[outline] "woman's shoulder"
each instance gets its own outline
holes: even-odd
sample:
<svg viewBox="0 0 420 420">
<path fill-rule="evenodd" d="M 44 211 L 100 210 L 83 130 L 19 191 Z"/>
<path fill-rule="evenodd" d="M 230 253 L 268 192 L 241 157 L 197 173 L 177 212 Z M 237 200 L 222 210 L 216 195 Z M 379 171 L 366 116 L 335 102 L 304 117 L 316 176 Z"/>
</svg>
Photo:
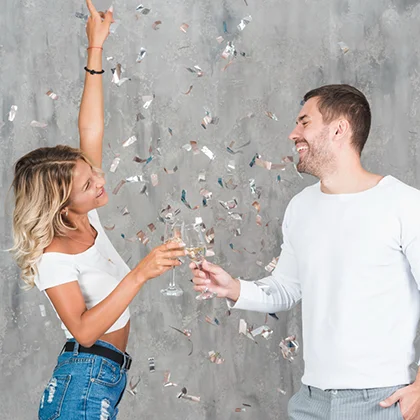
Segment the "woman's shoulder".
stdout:
<svg viewBox="0 0 420 420">
<path fill-rule="evenodd" d="M 76 254 L 80 252 L 80 247 L 77 243 L 73 244 L 71 241 L 66 238 L 58 237 L 54 237 L 50 244 L 45 248 L 44 247 L 43 255 L 49 254 L 53 255 L 57 254 L 64 255 L 68 254 L 69 255 Z"/>
</svg>

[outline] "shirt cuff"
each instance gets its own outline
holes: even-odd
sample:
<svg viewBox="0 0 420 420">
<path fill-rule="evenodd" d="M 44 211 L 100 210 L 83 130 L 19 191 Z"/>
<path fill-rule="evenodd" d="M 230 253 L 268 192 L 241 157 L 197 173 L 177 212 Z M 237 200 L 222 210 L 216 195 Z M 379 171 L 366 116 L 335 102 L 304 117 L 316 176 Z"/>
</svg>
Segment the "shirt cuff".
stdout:
<svg viewBox="0 0 420 420">
<path fill-rule="evenodd" d="M 229 309 L 250 309 L 250 301 L 252 301 L 256 293 L 256 288 L 258 291 L 258 285 L 257 287 L 253 281 L 238 280 L 240 281 L 240 294 L 238 299 L 236 302 L 230 299 L 226 299 L 226 302 Z"/>
</svg>

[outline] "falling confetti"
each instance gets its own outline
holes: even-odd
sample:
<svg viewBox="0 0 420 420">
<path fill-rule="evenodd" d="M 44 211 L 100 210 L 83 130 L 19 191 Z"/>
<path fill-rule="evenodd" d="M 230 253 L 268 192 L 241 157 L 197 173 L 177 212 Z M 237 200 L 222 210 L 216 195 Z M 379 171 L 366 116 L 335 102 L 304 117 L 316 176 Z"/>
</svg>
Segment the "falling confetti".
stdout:
<svg viewBox="0 0 420 420">
<path fill-rule="evenodd" d="M 140 5 L 136 7 L 136 11 L 140 12 L 141 14 L 146 15 L 150 13 L 151 9 L 147 8 L 145 8 L 141 3 Z"/>
<path fill-rule="evenodd" d="M 120 26 L 121 22 L 120 20 L 116 19 L 111 23 L 109 30 L 110 33 L 113 34 L 114 34 L 119 26 Z"/>
<path fill-rule="evenodd" d="M 162 21 L 158 20 L 159 21 L 155 21 L 152 25 L 152 27 L 154 30 L 158 30 L 160 29 L 159 26 L 160 25 L 162 24 Z"/>
<path fill-rule="evenodd" d="M 39 305 L 41 316 L 44 317 L 46 316 L 46 313 L 45 306 L 42 304 Z"/>
<path fill-rule="evenodd" d="M 56 100 L 58 99 L 58 97 L 52 90 L 48 90 L 50 91 L 46 92 L 46 95 L 50 97 L 51 99 Z"/>
<path fill-rule="evenodd" d="M 151 174 L 151 182 L 153 187 L 156 187 L 157 186 L 159 182 L 158 175 L 154 173 L 155 174 Z"/>
<path fill-rule="evenodd" d="M 271 273 L 273 271 L 277 264 L 279 257 L 275 258 L 273 258 L 271 262 L 266 266 L 265 265 L 265 270 Z"/>
<path fill-rule="evenodd" d="M 175 327 L 172 326 L 168 326 L 171 328 L 178 332 L 179 332 L 185 336 L 186 336 L 191 345 L 191 348 L 189 353 L 188 356 L 191 356 L 193 352 L 193 344 L 190 338 L 192 333 L 191 334 L 191 330 L 185 329 L 186 330 L 181 330 Z"/>
<path fill-rule="evenodd" d="M 236 55 L 236 51 L 234 45 L 229 41 L 226 46 L 225 49 L 222 54 L 222 58 L 227 59 L 232 58 Z"/>
<path fill-rule="evenodd" d="M 116 84 L 119 87 L 124 83 L 130 79 L 126 77 L 121 77 L 122 75 L 125 71 L 122 67 L 118 62 L 115 68 L 111 68 L 112 76 L 112 83 Z"/>
<path fill-rule="evenodd" d="M 170 371 L 165 371 L 163 385 L 165 387 L 174 387 L 178 386 L 177 384 L 170 381 L 171 373 Z"/>
<path fill-rule="evenodd" d="M 189 95 L 192 90 L 193 86 L 194 85 L 190 85 L 190 86 L 187 92 L 184 93 L 185 95 Z"/>
<path fill-rule="evenodd" d="M 121 180 L 114 189 L 113 192 L 114 195 L 118 194 L 118 193 L 121 188 L 126 182 L 125 180 Z"/>
<path fill-rule="evenodd" d="M 187 394 L 187 390 L 184 386 L 181 391 L 177 396 L 177 398 L 182 399 L 180 398 L 185 399 L 196 402 L 200 402 L 201 397 L 189 395 Z"/>
<path fill-rule="evenodd" d="M 202 77 L 204 74 L 203 70 L 197 65 L 195 65 L 195 66 L 191 68 L 189 67 L 186 68 L 189 72 L 197 74 L 198 77 Z"/>
<path fill-rule="evenodd" d="M 181 196 L 181 200 L 186 206 L 187 207 L 192 210 L 196 210 L 200 207 L 198 205 L 193 208 L 191 206 L 186 199 L 186 190 L 182 190 Z"/>
<path fill-rule="evenodd" d="M 12 105 L 10 110 L 9 113 L 8 120 L 12 122 L 13 122 L 16 116 L 17 110 L 18 110 L 18 106 L 16 105 Z"/>
<path fill-rule="evenodd" d="M 180 26 L 180 30 L 185 33 L 186 33 L 189 27 L 189 25 L 185 23 L 184 23 Z"/>
<path fill-rule="evenodd" d="M 110 168 L 110 172 L 115 173 L 116 170 L 119 164 L 121 159 L 119 157 L 115 157 L 112 163 Z"/>
<path fill-rule="evenodd" d="M 262 326 L 257 328 L 251 331 L 252 336 L 255 337 L 259 335 L 260 335 L 267 340 L 270 339 L 274 331 L 267 326 L 265 325 Z"/>
<path fill-rule="evenodd" d="M 137 236 L 140 241 L 143 245 L 146 245 L 149 241 L 149 239 L 145 233 L 141 230 L 138 233 L 137 231 Z"/>
<path fill-rule="evenodd" d="M 127 392 L 134 396 L 137 394 L 137 385 L 138 385 L 140 381 L 140 377 L 136 376 L 132 376 L 134 377 L 131 377 L 129 382 Z"/>
<path fill-rule="evenodd" d="M 208 355 L 208 359 L 209 359 L 211 363 L 217 364 L 221 364 L 225 362 L 225 361 L 221 356 L 219 352 L 216 352 L 212 350 L 213 351 L 209 351 Z"/>
<path fill-rule="evenodd" d="M 296 340 L 296 335 L 292 335 L 282 340 L 279 345 L 281 351 L 284 358 L 290 361 L 293 361 L 296 354 L 299 348 L 299 344 Z"/>
<path fill-rule="evenodd" d="M 75 17 L 80 19 L 84 21 L 87 21 L 89 16 L 86 14 L 78 12 L 76 12 L 75 15 Z"/>
<path fill-rule="evenodd" d="M 253 336 L 250 331 L 245 320 L 244 319 L 240 319 L 239 328 L 239 334 L 242 334 L 254 341 L 255 341 Z"/>
<path fill-rule="evenodd" d="M 143 96 L 142 99 L 144 103 L 143 107 L 144 109 L 148 109 L 153 100 L 155 96 L 156 95 L 150 95 L 146 96 Z"/>
<path fill-rule="evenodd" d="M 211 160 L 213 160 L 215 158 L 215 154 L 209 149 L 208 150 L 207 146 L 203 146 L 201 149 L 202 152 Z"/>
<path fill-rule="evenodd" d="M 252 18 L 249 14 L 249 16 L 242 19 L 238 26 L 237 25 L 238 30 L 243 31 L 246 26 L 252 21 Z"/>
<path fill-rule="evenodd" d="M 31 120 L 30 126 L 36 128 L 45 128 L 49 125 L 48 124 L 36 121 L 37 120 L 33 120 L 32 122 Z"/>
<path fill-rule="evenodd" d="M 155 359 L 154 357 L 150 357 L 149 359 L 148 357 L 149 371 L 150 373 L 154 373 L 155 371 Z"/>
<path fill-rule="evenodd" d="M 340 48 L 343 53 L 344 54 L 345 54 L 349 51 L 349 47 L 343 42 L 338 42 L 338 44 Z"/>
<path fill-rule="evenodd" d="M 275 121 L 279 121 L 278 120 L 277 116 L 273 113 L 269 111 L 266 111 L 266 115 L 271 119 Z"/>
<path fill-rule="evenodd" d="M 127 147 L 131 145 L 132 144 L 137 141 L 137 137 L 136 136 L 132 136 L 126 140 L 122 145 L 123 147 Z"/>
<path fill-rule="evenodd" d="M 141 48 L 137 57 L 136 62 L 139 63 L 144 59 L 147 53 L 146 49 L 142 47 Z"/>
</svg>

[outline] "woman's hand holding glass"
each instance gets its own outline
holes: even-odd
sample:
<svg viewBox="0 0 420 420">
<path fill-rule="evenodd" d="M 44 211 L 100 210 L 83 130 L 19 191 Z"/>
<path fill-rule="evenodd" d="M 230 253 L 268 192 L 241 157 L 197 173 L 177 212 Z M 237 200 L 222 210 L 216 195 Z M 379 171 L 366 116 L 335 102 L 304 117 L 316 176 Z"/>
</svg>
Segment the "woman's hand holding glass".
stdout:
<svg viewBox="0 0 420 420">
<path fill-rule="evenodd" d="M 151 279 L 161 275 L 173 268 L 182 264 L 183 263 L 177 259 L 181 257 L 185 257 L 186 254 L 185 249 L 181 248 L 181 244 L 177 241 L 170 241 L 153 249 L 134 269 L 140 282 L 144 283 Z"/>
</svg>

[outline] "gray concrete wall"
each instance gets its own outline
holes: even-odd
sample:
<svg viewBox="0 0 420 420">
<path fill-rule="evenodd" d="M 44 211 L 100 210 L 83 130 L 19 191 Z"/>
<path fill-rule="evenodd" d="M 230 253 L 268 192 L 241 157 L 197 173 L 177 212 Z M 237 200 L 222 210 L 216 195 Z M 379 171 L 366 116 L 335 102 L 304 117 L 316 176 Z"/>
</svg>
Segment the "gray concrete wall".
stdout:
<svg viewBox="0 0 420 420">
<path fill-rule="evenodd" d="M 159 186 L 148 185 L 148 195 L 140 195 L 140 184 L 126 184 L 99 213 L 104 225 L 116 225 L 108 235 L 132 268 L 159 240 L 164 227 L 157 219 L 159 210 L 169 204 L 180 209 L 185 220 L 201 214 L 206 227 L 215 229 L 215 260 L 235 275 L 252 280 L 266 275 L 263 267 L 279 254 L 281 241 L 281 218 L 289 199 L 315 180 L 306 176 L 300 180 L 291 166 L 282 173 L 248 165 L 255 153 L 275 163 L 291 153 L 291 143 L 287 138 L 299 110 L 301 97 L 309 89 L 331 82 L 355 84 L 367 94 L 373 109 L 373 129 L 363 156 L 367 169 L 393 175 L 414 186 L 420 187 L 418 147 L 420 84 L 419 64 L 420 2 L 409 0 L 370 1 L 352 0 L 275 0 L 195 1 L 143 2 L 151 11 L 147 16 L 135 12 L 137 2 L 116 0 L 114 16 L 122 22 L 106 43 L 104 54 L 115 58 L 104 62 L 104 79 L 106 122 L 104 167 L 109 191 L 127 176 L 159 174 Z M 132 305 L 132 332 L 128 350 L 136 360 L 130 373 L 142 376 L 137 397 L 126 394 L 121 406 L 121 419 L 145 418 L 202 419 L 285 419 L 288 398 L 299 388 L 303 364 L 301 358 L 290 364 L 279 353 L 278 342 L 291 332 L 301 336 L 300 306 L 267 322 L 275 330 L 270 342 L 258 337 L 258 345 L 237 333 L 240 316 L 256 327 L 266 322 L 263 314 L 234 312 L 228 317 L 224 301 L 196 302 L 188 270 L 184 267 L 178 271 L 178 280 L 186 292 L 181 299 L 166 299 L 159 294 L 169 277 L 149 281 Z M 8 202 L 1 214 L 1 249 L 11 246 L 11 200 L 5 196 L 12 180 L 12 165 L 21 155 L 37 147 L 62 143 L 78 146 L 77 115 L 83 85 L 86 41 L 83 23 L 74 12 L 87 12 L 82 0 L 65 2 L 0 0 L 0 120 L 5 121 L 0 131 L 1 203 Z M 35 419 L 40 395 L 49 378 L 64 338 L 51 307 L 38 291 L 23 292 L 18 285 L 18 271 L 8 254 L 1 255 L 0 353 L 1 357 L 0 410 L 4 419 Z M 188 388 L 189 393 L 201 396 L 201 404 L 176 399 L 178 388 L 162 388 L 164 370 L 171 370 L 173 381 Z M 257 226 L 248 180 L 252 177 L 262 189 L 260 201 L 263 226 Z M 233 223 L 217 200 L 226 201 L 236 196 L 244 221 Z M 153 221 L 157 228 L 147 246 L 126 240 Z M 227 161 L 235 160 L 234 181 L 239 185 L 235 191 L 220 188 L 216 178 L 228 176 Z M 180 147 L 192 140 L 216 153 L 212 162 L 204 154 L 194 155 Z M 111 83 L 111 69 L 120 62 L 131 80 L 119 87 Z M 239 54 L 224 72 L 227 61 L 220 57 L 227 41 L 232 41 Z M 194 353 L 188 357 L 188 341 L 168 326 L 191 328 Z M 147 157 L 151 140 L 154 148 L 154 159 L 146 166 L 131 161 L 135 155 Z M 225 364 L 213 365 L 205 358 L 209 350 L 221 351 Z M 200 126 L 206 107 L 219 119 L 218 125 Z M 203 187 L 213 192 L 213 200 L 203 209 L 199 191 Z M 251 141 L 240 153 L 231 156 L 225 148 L 235 139 L 235 147 Z M 187 190 L 187 200 L 201 209 L 192 212 L 180 200 L 182 188 Z M 115 152 L 121 154 L 121 163 L 115 174 L 108 171 Z M 242 18 L 251 15 L 253 19 L 241 33 L 236 28 Z M 199 65 L 205 73 L 200 79 L 185 68 Z M 142 96 L 156 95 L 148 110 L 143 110 Z M 133 134 L 139 141 L 125 149 L 120 144 Z M 206 315 L 219 318 L 221 326 L 212 326 L 204 321 Z M 11 105 L 19 106 L 14 122 L 7 121 Z M 142 63 L 135 63 L 140 46 L 148 50 Z M 154 356 L 157 372 L 149 374 L 147 359 Z M 198 171 L 207 170 L 207 182 L 198 184 Z M 244 402 L 252 405 L 245 413 L 233 413 Z M 43 129 L 30 126 L 32 119 L 49 124 Z M 44 93 L 51 89 L 60 97 L 55 102 Z M 351 49 L 345 55 L 339 48 L 341 40 Z M 167 175 L 162 168 L 180 168 L 174 175 Z M 190 24 L 186 34 L 178 28 L 183 22 Z M 97 0 L 98 9 L 106 9 L 110 4 Z M 267 118 L 266 111 L 275 113 L 279 121 Z M 242 229 L 242 236 L 234 237 L 233 228 Z M 46 317 L 41 316 L 39 304 L 46 306 Z M 163 21 L 158 30 L 151 28 L 156 20 Z M 131 214 L 124 216 L 120 212 L 126 205 Z M 140 111 L 145 120 L 135 121 Z M 278 173 L 285 181 L 277 183 Z M 215 39 L 223 35 L 222 45 Z M 184 94 L 193 85 L 190 95 Z"/>
</svg>

